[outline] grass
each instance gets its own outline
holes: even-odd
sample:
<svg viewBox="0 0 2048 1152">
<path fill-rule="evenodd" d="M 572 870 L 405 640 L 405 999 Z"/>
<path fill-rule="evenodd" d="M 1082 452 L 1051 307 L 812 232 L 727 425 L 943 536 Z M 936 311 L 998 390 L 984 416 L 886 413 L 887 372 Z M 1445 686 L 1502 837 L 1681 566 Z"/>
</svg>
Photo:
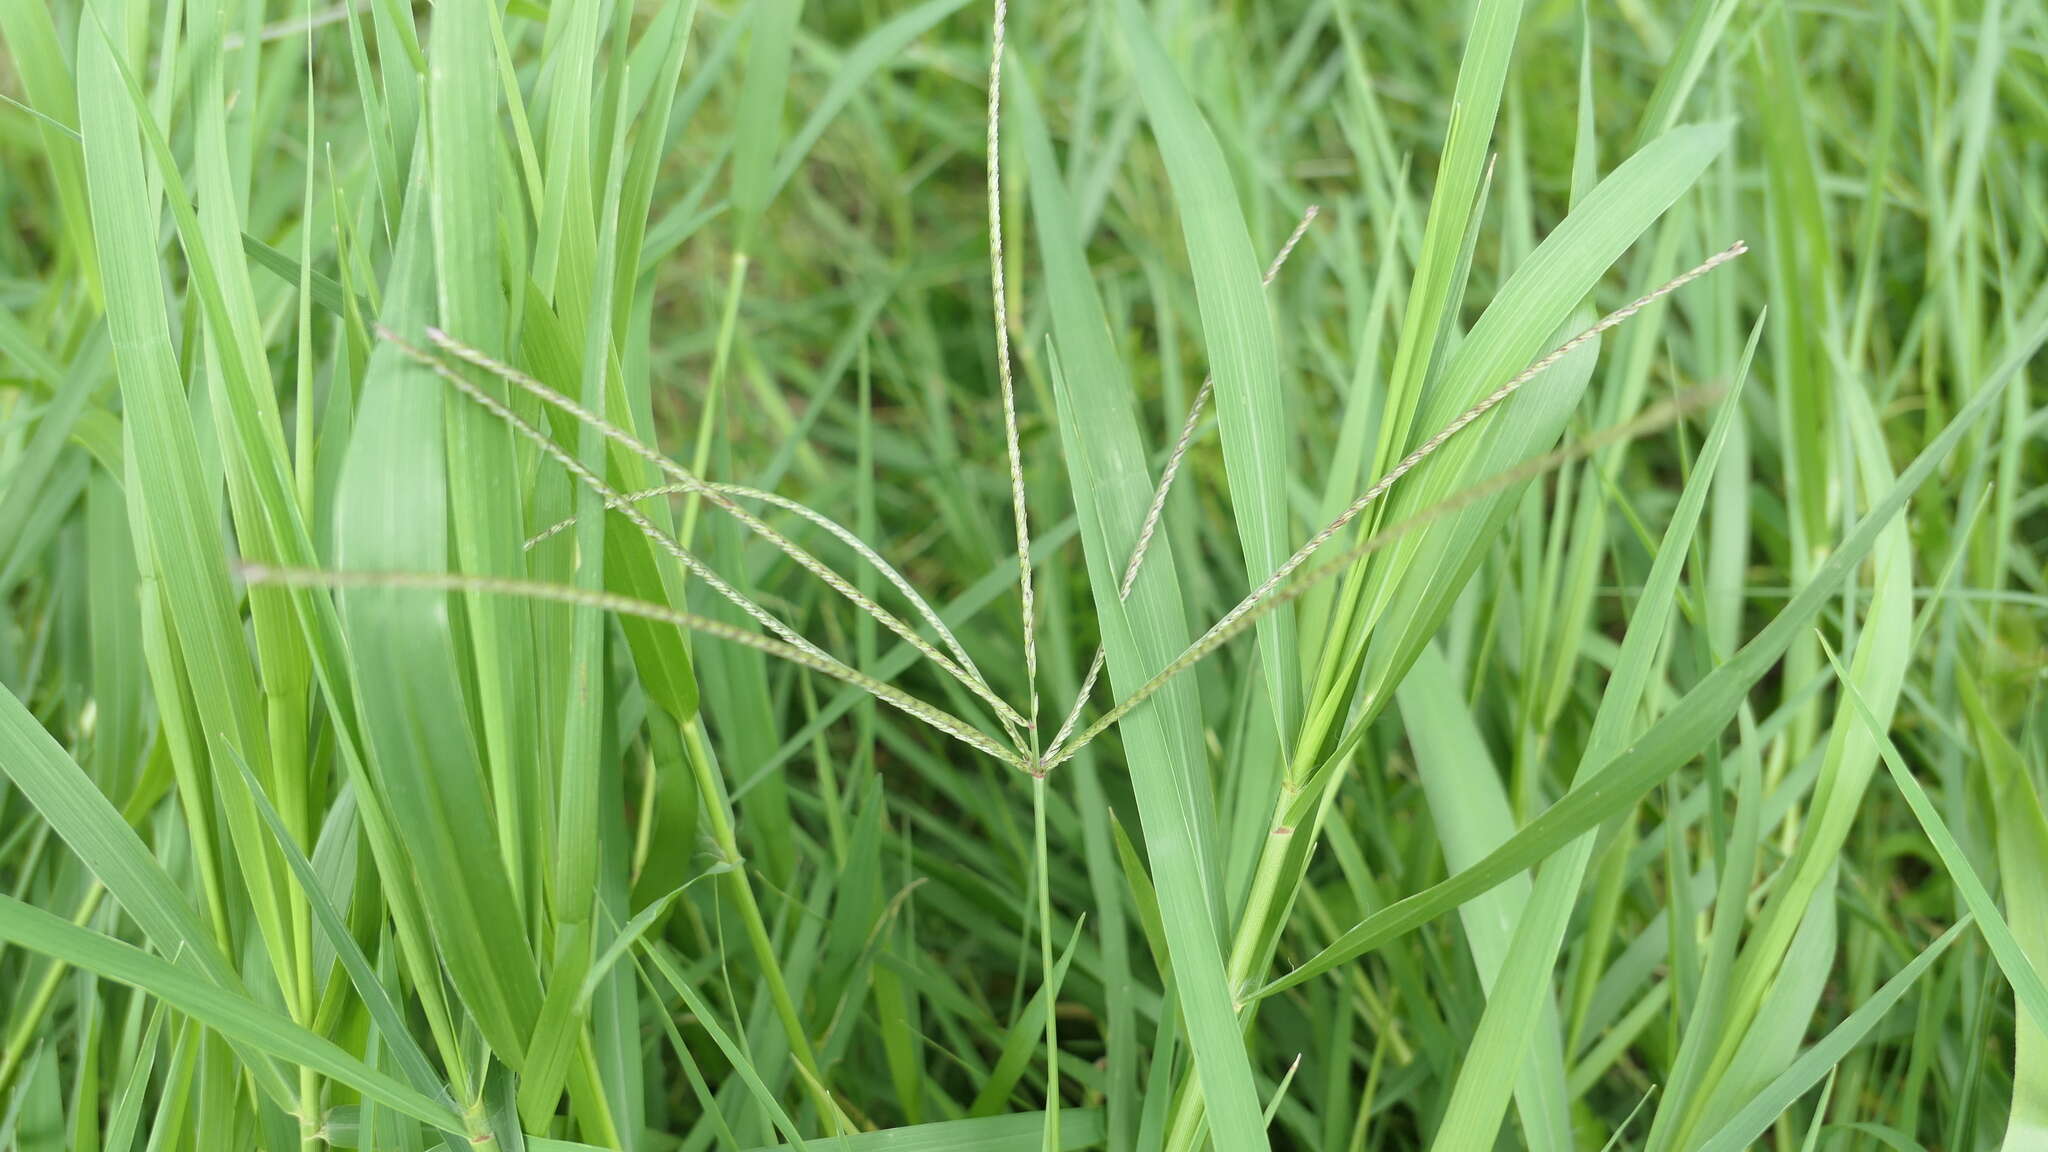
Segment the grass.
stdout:
<svg viewBox="0 0 2048 1152">
<path fill-rule="evenodd" d="M 2048 180 L 2048 8 L 2032 0 L 1140 4 L 685 0 L 629 5 L 350 0 L 332 7 L 0 0 L 0 1149 L 1020 1149 L 2039 1149 L 2048 1138 L 2048 566 Z"/>
</svg>

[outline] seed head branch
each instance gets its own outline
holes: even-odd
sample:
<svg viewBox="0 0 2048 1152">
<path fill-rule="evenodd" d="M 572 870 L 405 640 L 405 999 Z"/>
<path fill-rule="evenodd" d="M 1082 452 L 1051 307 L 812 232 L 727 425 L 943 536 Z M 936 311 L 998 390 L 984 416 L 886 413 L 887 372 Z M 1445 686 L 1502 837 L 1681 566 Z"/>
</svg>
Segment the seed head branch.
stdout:
<svg viewBox="0 0 2048 1152">
<path fill-rule="evenodd" d="M 705 482 L 704 486 L 733 498 L 759 500 L 807 519 L 842 542 L 876 570 L 913 605 L 918 614 L 971 676 L 985 688 L 988 682 L 943 619 L 899 571 L 849 529 L 812 508 L 779 494 L 736 484 Z M 606 508 L 617 508 L 651 499 L 702 492 L 698 485 L 670 484 L 624 494 L 606 501 Z M 575 525 L 577 518 L 571 515 L 530 538 L 525 545 L 528 550 Z"/>
<path fill-rule="evenodd" d="M 1190 448 L 1207 402 L 1213 391 L 1213 376 L 1204 379 L 1185 418 L 1175 446 L 1169 455 L 1118 588 L 1119 600 L 1127 600 L 1161 520 L 1165 504 L 1182 462 Z M 1046 753 L 1048 760 L 1055 756 L 1078 722 L 1082 707 L 1089 698 L 1104 666 L 1106 650 L 1098 643 L 1081 687 L 1056 736 Z M 1319 213 L 1319 207 L 1311 203 L 1270 263 L 1262 276 L 1262 286 L 1270 286 Z"/>
<path fill-rule="evenodd" d="M 953 714 L 804 648 L 767 637 L 728 622 L 675 610 L 660 604 L 611 593 L 545 582 L 454 573 L 391 571 L 340 571 L 245 564 L 238 569 L 247 583 L 299 587 L 336 588 L 400 588 L 505 595 L 570 604 L 664 623 L 763 652 L 857 687 L 939 731 L 1013 767 L 1026 769 L 1023 759 Z"/>
<path fill-rule="evenodd" d="M 896 617 L 863 594 L 844 578 L 740 506 L 735 501 L 628 432 L 533 377 L 449 336 L 438 328 L 427 328 L 428 337 L 439 347 L 467 363 L 493 373 L 599 431 L 609 439 L 651 463 L 680 484 L 697 493 L 771 543 L 845 599 L 862 609 L 989 704 L 1006 724 L 1024 726 L 1023 718 L 1008 704 Z"/>
<path fill-rule="evenodd" d="M 1151 544 L 1164 510 L 1164 505 L 1182 462 L 1190 447 L 1206 403 L 1213 391 L 1213 375 L 1204 379 L 1189 410 L 1174 448 L 1168 458 L 1118 589 L 1119 599 L 1127 599 Z M 1265 271 L 1261 285 L 1269 287 L 1319 213 L 1319 207 L 1311 204 L 1305 210 L 1299 221 Z"/>
<path fill-rule="evenodd" d="M 1233 613 L 1243 612 L 1260 600 L 1396 483 L 1454 436 L 1592 339 L 1628 320 L 1650 304 L 1747 251 L 1746 243 L 1738 242 L 1699 265 L 1610 314 L 1551 351 L 1458 416 L 1414 450 L 1312 538 L 1306 542 L 1263 583 L 1233 609 Z"/>
<path fill-rule="evenodd" d="M 1028 511 L 1017 423 L 1007 307 L 1001 208 L 1000 133 L 1001 83 L 1007 11 L 1007 0 L 995 0 L 988 91 L 986 159 L 992 299 L 1017 551 L 1025 673 L 1028 687 L 1027 728 L 1034 756 L 1037 745 L 1038 690 L 1033 569 L 1029 553 Z"/>
<path fill-rule="evenodd" d="M 616 492 L 552 439 L 493 397 L 425 351 L 380 326 L 379 335 L 522 436 L 608 503 L 617 498 Z M 721 578 L 700 559 L 630 505 L 622 504 L 619 511 L 638 529 L 719 594 L 784 641 L 820 660 L 832 660 L 825 652 Z"/>
<path fill-rule="evenodd" d="M 1271 609 L 1291 599 L 1335 570 L 1334 565 L 1282 596 L 1275 593 L 1287 579 L 1393 485 L 1454 436 L 1584 344 L 1639 313 L 1643 308 L 1748 251 L 1745 243 L 1740 241 L 1608 315 L 1545 355 L 1450 422 L 1413 451 L 1300 548 L 1151 681 L 1090 726 L 1073 745 L 1051 761 L 1061 762 L 1135 707 L 1159 687 Z M 1366 543 L 1374 547 L 1396 535 L 1391 530 L 1376 535 Z M 1462 498 L 1456 496 L 1430 509 L 1456 510 L 1446 506 Z M 1466 492 L 1493 492 L 1487 481 Z M 1400 526 L 1404 532 L 1421 517 L 1416 517 Z M 1518 476 L 1524 469 L 1511 469 L 1502 476 Z M 1458 508 L 1478 497 L 1464 497 Z M 1361 545 L 1357 556 L 1371 550 Z M 1535 460 L 1549 461 L 1556 453 Z"/>
<path fill-rule="evenodd" d="M 1638 437 L 1662 428 L 1711 403 L 1720 395 L 1719 390 L 1705 387 L 1654 405 L 1629 421 L 1612 426 L 1462 490 L 1373 535 L 1365 541 L 1309 570 L 1291 585 L 1274 591 L 1247 611 L 1221 619 L 1149 681 L 1093 723 L 1058 757 L 1047 756 L 1048 769 L 1066 761 L 1179 674 L 1244 632 L 1271 611 L 1300 597 L 1321 582 L 1344 571 L 1359 558 L 1382 548 L 1409 533 L 1574 460 L 1588 456 L 1609 445 Z"/>
</svg>

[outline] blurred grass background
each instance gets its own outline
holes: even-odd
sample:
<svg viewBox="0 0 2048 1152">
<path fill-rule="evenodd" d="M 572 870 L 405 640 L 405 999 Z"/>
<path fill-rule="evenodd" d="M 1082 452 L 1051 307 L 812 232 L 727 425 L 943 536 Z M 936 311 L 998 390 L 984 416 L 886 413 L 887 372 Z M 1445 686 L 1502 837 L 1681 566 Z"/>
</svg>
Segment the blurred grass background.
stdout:
<svg viewBox="0 0 2048 1152">
<path fill-rule="evenodd" d="M 0 0 L 0 1148 L 987 1148 L 2048 1148 L 2048 648 L 2048 387 L 2048 8 L 2034 0 L 1024 3 L 1008 13 L 995 190 L 989 185 L 992 10 L 963 0 L 715 2 Z M 1142 687 L 1409 451 L 1570 335 L 1740 240 L 1752 253 L 1648 305 L 1443 444 L 1311 562 L 1397 529 L 1164 686 L 1106 734 L 1045 756 L 1101 644 L 1108 672 L 1080 726 Z M 761 493 L 822 513 L 895 569 L 958 638 L 949 672 L 842 593 L 880 600 L 930 647 L 946 638 L 849 542 Z M 1120 580 L 1186 413 L 1215 380 L 1143 567 Z M 997 755 L 945 737 L 850 681 L 871 678 L 954 715 Z M 1011 443 L 1027 506 L 1034 601 L 1021 622 Z M 999 225 L 1006 356 L 991 293 L 991 211 Z M 720 483 L 611 510 L 606 493 Z M 516 369 L 604 418 L 601 426 L 521 385 Z"/>
</svg>

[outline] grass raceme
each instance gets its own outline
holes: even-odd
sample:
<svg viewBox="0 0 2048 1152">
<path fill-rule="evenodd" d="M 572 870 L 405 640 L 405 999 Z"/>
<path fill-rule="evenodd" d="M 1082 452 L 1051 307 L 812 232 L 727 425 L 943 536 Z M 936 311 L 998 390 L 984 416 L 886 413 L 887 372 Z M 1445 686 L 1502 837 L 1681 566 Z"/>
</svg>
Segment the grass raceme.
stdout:
<svg viewBox="0 0 2048 1152">
<path fill-rule="evenodd" d="M 2039 178 L 2048 11 L 2037 2 L 1558 4 L 808 3 L 798 0 L 290 5 L 0 1 L 0 1069 L 0 1149 L 1031 1150 L 2037 1148 L 2048 1136 L 2048 762 L 2043 687 L 2048 190 Z"/>
</svg>

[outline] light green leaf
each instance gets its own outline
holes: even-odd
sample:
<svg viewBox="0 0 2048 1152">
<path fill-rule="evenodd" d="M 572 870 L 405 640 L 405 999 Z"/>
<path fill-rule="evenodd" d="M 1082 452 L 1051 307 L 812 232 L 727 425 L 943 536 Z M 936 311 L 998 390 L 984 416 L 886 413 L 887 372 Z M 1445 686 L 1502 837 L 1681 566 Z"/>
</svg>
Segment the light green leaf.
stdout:
<svg viewBox="0 0 2048 1152">
<path fill-rule="evenodd" d="M 1702 1152 L 1737 1152 L 1750 1146 L 1785 1109 L 1829 1073 L 1871 1030 L 1968 925 L 1967 917 L 1939 936 L 1818 1043 L 1804 1053 L 1723 1124 L 1722 1128 L 1700 1146 Z"/>
<path fill-rule="evenodd" d="M 1014 107 L 1031 174 L 1031 198 L 1045 267 L 1057 354 L 1050 358 L 1057 410 L 1112 687 L 1120 694 L 1133 692 L 1179 654 L 1189 638 L 1170 549 L 1160 540 L 1125 600 L 1117 595 L 1120 576 L 1149 506 L 1153 484 L 1138 429 L 1135 402 L 1088 270 L 1075 214 L 1033 94 L 1020 75 Z M 1215 886 L 1220 873 L 1209 843 L 1213 807 L 1193 682 L 1183 677 L 1121 722 L 1175 982 L 1219 1152 L 1265 1147 L 1259 1102 L 1224 972 Z"/>
<path fill-rule="evenodd" d="M 274 1011 L 131 946 L 81 927 L 9 897 L 0 896 L 0 938 L 146 992 L 239 1044 L 313 1070 L 409 1116 L 447 1130 L 464 1131 L 462 1119 L 435 1100 L 367 1066 L 326 1039 L 305 1030 Z"/>
<path fill-rule="evenodd" d="M 1168 170 L 1190 262 L 1212 374 L 1234 519 L 1243 549 L 1248 585 L 1259 586 L 1293 551 L 1291 523 L 1285 500 L 1291 477 L 1289 435 L 1277 347 L 1261 281 L 1261 270 L 1222 150 L 1134 0 L 1118 0 L 1118 14 L 1153 130 Z M 1284 756 L 1300 714 L 1294 615 L 1289 606 L 1262 617 L 1257 626 L 1261 664 Z"/>
</svg>

